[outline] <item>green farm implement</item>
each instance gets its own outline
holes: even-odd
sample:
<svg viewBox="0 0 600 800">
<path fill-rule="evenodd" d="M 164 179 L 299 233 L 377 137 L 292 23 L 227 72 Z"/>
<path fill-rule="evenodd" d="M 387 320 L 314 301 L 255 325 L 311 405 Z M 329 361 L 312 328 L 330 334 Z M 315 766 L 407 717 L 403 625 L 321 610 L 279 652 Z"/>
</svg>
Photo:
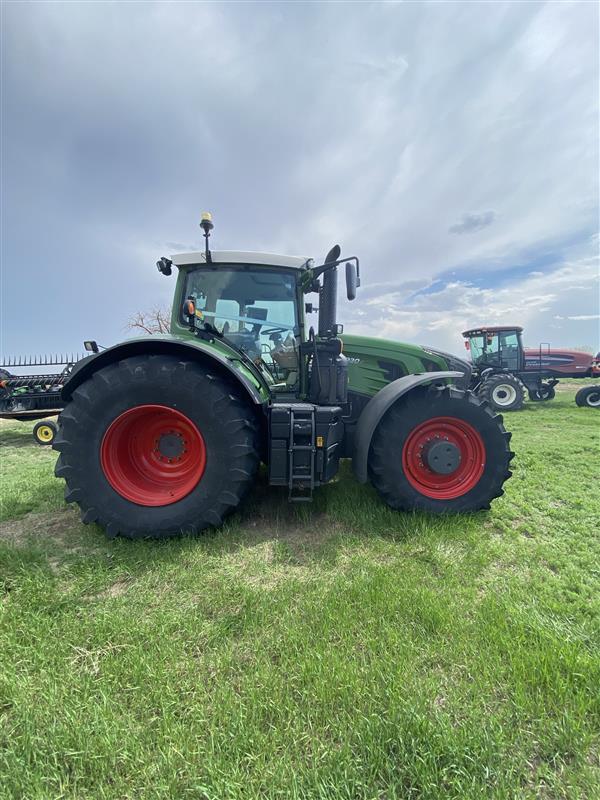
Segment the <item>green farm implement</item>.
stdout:
<svg viewBox="0 0 600 800">
<path fill-rule="evenodd" d="M 24 421 L 36 421 L 33 431 L 34 440 L 41 445 L 52 445 L 57 432 L 57 426 L 50 418 L 59 414 L 64 405 L 61 395 L 61 391 L 76 361 L 83 356 L 71 354 L 61 355 L 7 358 L 0 366 L 0 418 Z"/>
</svg>

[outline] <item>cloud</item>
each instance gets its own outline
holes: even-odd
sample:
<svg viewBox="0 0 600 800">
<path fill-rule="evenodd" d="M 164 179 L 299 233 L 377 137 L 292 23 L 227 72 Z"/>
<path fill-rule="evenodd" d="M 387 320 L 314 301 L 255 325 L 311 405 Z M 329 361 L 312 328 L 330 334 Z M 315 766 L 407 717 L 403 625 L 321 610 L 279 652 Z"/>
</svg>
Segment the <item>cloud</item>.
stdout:
<svg viewBox="0 0 600 800">
<path fill-rule="evenodd" d="M 460 222 L 449 227 L 448 232 L 452 234 L 458 234 L 473 233 L 481 230 L 492 224 L 495 218 L 495 212 L 490 210 L 481 213 L 473 214 L 464 214 Z"/>
<path fill-rule="evenodd" d="M 372 336 L 413 339 L 425 344 L 442 347 L 454 352 L 462 352 L 461 331 L 483 324 L 515 324 L 525 327 L 525 341 L 533 345 L 541 341 L 550 341 L 556 345 L 587 345 L 597 349 L 598 335 L 598 313 L 580 314 L 574 312 L 583 310 L 593 312 L 597 307 L 600 277 L 598 257 L 568 261 L 549 274 L 532 276 L 499 288 L 481 288 L 465 281 L 449 282 L 439 287 L 433 292 L 401 297 L 387 294 L 368 300 L 369 316 L 356 318 L 353 306 L 344 308 L 347 328 Z M 573 329 L 572 320 L 580 326 Z"/>
<path fill-rule="evenodd" d="M 592 314 L 588 315 L 572 315 L 565 317 L 557 316 L 554 318 L 559 319 L 566 319 L 576 321 L 584 321 L 595 320 L 600 319 L 600 314 Z"/>
<path fill-rule="evenodd" d="M 39 333 L 22 314 L 23 287 L 44 299 L 44 323 L 53 348 L 71 348 L 84 338 L 96 337 L 104 344 L 122 338 L 121 326 L 133 311 L 166 301 L 174 286 L 154 269 L 157 258 L 177 250 L 201 249 L 200 211 L 214 212 L 214 249 L 249 249 L 322 257 L 336 240 L 361 258 L 363 323 L 373 311 L 367 300 L 389 296 L 390 334 L 418 339 L 447 335 L 440 322 L 466 294 L 475 308 L 496 274 L 519 295 L 530 271 L 554 275 L 572 244 L 580 241 L 590 257 L 598 248 L 589 240 L 598 223 L 598 7 L 588 3 L 398 4 L 205 4 L 161 3 L 4 3 L 2 34 L 2 317 L 0 350 L 29 351 L 39 347 Z M 557 298 L 545 301 L 561 316 L 596 313 L 597 301 L 574 289 L 564 296 L 582 297 L 579 308 Z M 579 338 L 585 321 L 562 320 L 561 336 Z M 402 303 L 421 290 L 420 316 Z M 449 229 L 471 226 L 477 235 L 448 235 Z M 559 253 L 554 262 L 537 263 L 540 252 Z M 535 296 L 546 297 L 542 280 Z M 575 273 L 570 284 L 583 285 Z M 509 274 L 516 263 L 523 272 Z M 508 294 L 502 306 L 511 310 Z"/>
</svg>

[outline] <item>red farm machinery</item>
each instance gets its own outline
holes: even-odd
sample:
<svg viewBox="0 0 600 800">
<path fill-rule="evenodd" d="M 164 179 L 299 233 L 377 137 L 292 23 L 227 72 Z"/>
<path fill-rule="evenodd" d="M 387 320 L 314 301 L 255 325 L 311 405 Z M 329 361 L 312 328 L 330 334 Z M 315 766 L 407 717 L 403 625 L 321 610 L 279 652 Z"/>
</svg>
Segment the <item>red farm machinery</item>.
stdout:
<svg viewBox="0 0 600 800">
<path fill-rule="evenodd" d="M 523 407 L 526 391 L 531 401 L 536 402 L 551 400 L 555 395 L 555 387 L 562 378 L 595 378 L 600 376 L 600 359 L 585 352 L 551 347 L 549 343 L 542 343 L 536 348 L 523 347 L 521 326 L 485 326 L 464 331 L 465 345 L 470 354 L 473 371 L 471 388 L 497 410 L 508 411 L 518 410 Z M 581 406 L 600 407 L 600 387 L 590 386 L 582 388 L 577 394 L 576 403 Z"/>
</svg>

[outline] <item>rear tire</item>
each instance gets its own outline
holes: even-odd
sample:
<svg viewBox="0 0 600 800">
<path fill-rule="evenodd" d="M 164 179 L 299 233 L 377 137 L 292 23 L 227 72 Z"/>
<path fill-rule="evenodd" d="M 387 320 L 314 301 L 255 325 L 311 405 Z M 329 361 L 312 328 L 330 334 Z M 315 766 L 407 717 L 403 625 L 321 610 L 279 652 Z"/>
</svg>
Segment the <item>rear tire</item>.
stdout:
<svg viewBox="0 0 600 800">
<path fill-rule="evenodd" d="M 35 440 L 39 445 L 45 446 L 52 445 L 58 431 L 58 426 L 53 422 L 44 420 L 37 423 L 34 427 L 32 433 Z"/>
<path fill-rule="evenodd" d="M 253 482 L 258 465 L 257 422 L 254 410 L 239 394 L 236 386 L 213 372 L 209 367 L 167 356 L 152 355 L 129 358 L 101 369 L 76 389 L 60 417 L 60 430 L 53 447 L 60 452 L 54 474 L 66 480 L 65 500 L 79 504 L 84 523 L 98 523 L 112 537 L 120 534 L 128 538 L 165 538 L 184 533 L 195 533 L 207 527 L 220 525 L 227 514 L 236 508 Z"/>
<path fill-rule="evenodd" d="M 576 393 L 575 400 L 577 406 L 581 407 L 600 408 L 600 386 L 588 386 L 582 388 Z"/>
<path fill-rule="evenodd" d="M 503 484 L 511 475 L 509 464 L 514 455 L 509 448 L 511 434 L 504 429 L 501 418 L 471 393 L 450 387 L 413 391 L 386 413 L 375 431 L 369 455 L 369 472 L 372 483 L 387 504 L 396 509 L 411 510 L 418 509 L 435 513 L 464 512 L 489 509 L 491 500 L 503 494 Z M 421 462 L 422 445 L 431 441 L 437 446 L 456 442 L 461 459 L 457 468 L 449 474 L 438 475 Z"/>
<path fill-rule="evenodd" d="M 515 376 L 509 373 L 497 373 L 485 379 L 478 391 L 478 395 L 489 403 L 492 408 L 498 411 L 514 411 L 519 410 L 523 407 L 525 400 L 525 388 L 519 379 Z"/>
<path fill-rule="evenodd" d="M 554 399 L 555 395 L 555 391 L 554 386 L 551 386 L 542 384 L 542 388 L 541 389 L 528 390 L 529 399 L 533 402 L 537 402 L 548 401 Z"/>
</svg>

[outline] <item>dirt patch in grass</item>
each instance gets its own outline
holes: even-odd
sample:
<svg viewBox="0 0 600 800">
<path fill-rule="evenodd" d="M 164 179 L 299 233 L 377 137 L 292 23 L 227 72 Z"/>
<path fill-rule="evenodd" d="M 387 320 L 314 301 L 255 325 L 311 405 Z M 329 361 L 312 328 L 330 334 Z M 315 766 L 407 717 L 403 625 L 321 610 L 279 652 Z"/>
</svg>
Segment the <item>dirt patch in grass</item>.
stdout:
<svg viewBox="0 0 600 800">
<path fill-rule="evenodd" d="M 268 515 L 244 515 L 242 522 L 243 535 L 247 546 L 253 546 L 265 543 L 274 543 L 288 551 L 290 558 L 298 563 L 304 563 L 311 559 L 308 555 L 323 550 L 335 538 L 345 533 L 345 527 L 333 518 L 324 513 L 313 513 L 306 519 L 294 519 L 293 510 L 284 509 L 288 513 Z"/>
<path fill-rule="evenodd" d="M 44 549 L 49 551 L 48 558 L 50 566 L 53 571 L 58 571 L 65 556 L 77 554 L 87 554 L 97 552 L 99 547 L 91 541 L 91 537 L 86 537 L 82 531 L 82 526 L 77 513 L 74 509 L 68 508 L 60 511 L 41 513 L 31 513 L 20 519 L 11 520 L 0 523 L 0 541 L 10 544 L 21 549 L 42 544 Z"/>
</svg>

